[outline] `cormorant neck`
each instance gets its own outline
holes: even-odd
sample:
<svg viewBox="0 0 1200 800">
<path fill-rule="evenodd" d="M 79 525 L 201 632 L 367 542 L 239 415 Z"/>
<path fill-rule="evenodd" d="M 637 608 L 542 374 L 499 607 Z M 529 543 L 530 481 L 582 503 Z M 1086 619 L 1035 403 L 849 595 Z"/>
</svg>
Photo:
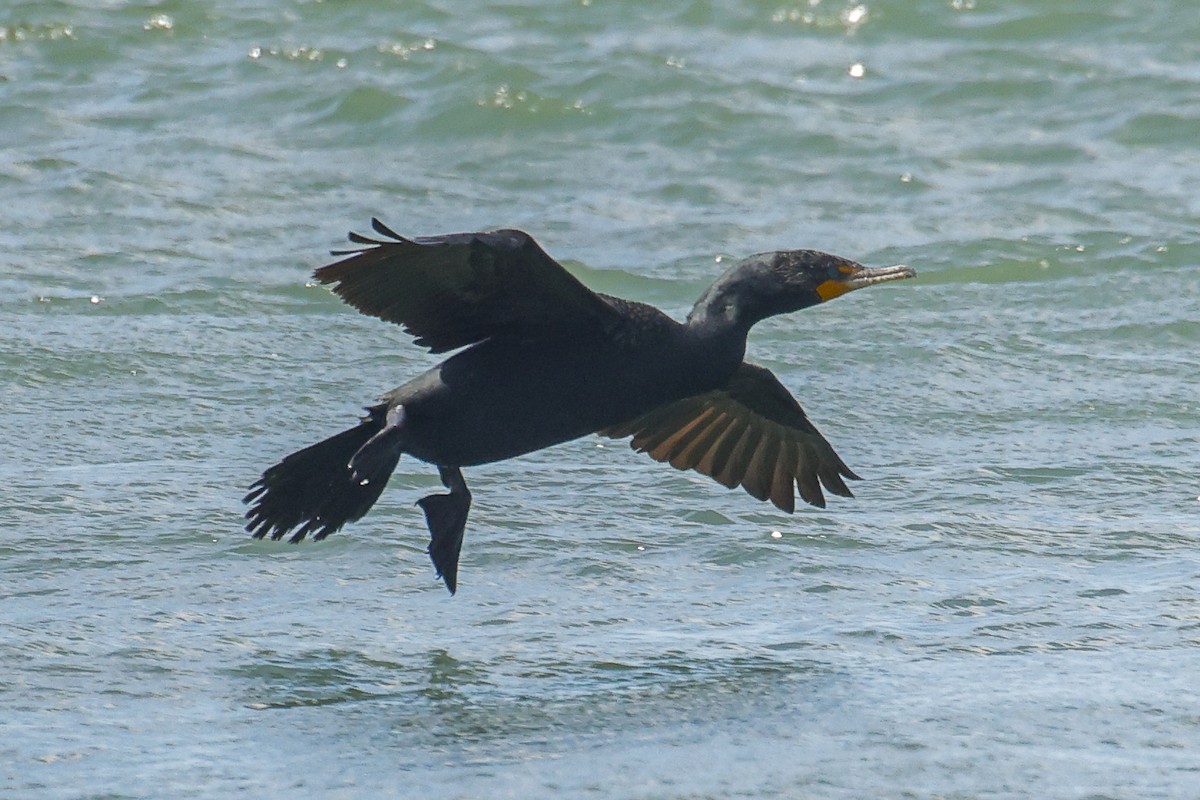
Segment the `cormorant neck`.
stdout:
<svg viewBox="0 0 1200 800">
<path fill-rule="evenodd" d="M 771 268 L 769 257 L 773 254 L 765 254 L 744 259 L 719 277 L 699 298 L 686 318 L 688 327 L 699 332 L 739 335 L 744 338 L 754 324 L 770 316 L 797 310 L 811 304 L 799 301 Z"/>
</svg>

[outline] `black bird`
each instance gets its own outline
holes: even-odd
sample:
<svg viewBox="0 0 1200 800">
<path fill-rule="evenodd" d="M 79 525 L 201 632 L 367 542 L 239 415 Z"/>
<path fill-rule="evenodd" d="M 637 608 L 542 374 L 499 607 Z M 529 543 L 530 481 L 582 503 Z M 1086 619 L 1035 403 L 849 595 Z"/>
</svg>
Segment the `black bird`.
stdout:
<svg viewBox="0 0 1200 800">
<path fill-rule="evenodd" d="M 729 268 L 700 298 L 682 324 L 649 305 L 592 292 L 554 260 L 527 234 L 514 229 L 405 239 L 374 218 L 375 240 L 352 232 L 348 238 L 360 248 L 333 252 L 346 258 L 316 270 L 314 276 L 359 311 L 400 325 L 433 354 L 465 348 L 423 374 L 382 396 L 357 426 L 290 455 L 265 471 L 246 496 L 248 528 L 255 538 L 321 539 L 365 515 L 380 495 L 403 453 L 437 466 L 448 492 L 419 499 L 432 537 L 428 554 L 452 595 L 456 590 L 459 555 L 471 498 L 460 468 L 510 458 L 593 433 L 615 438 L 632 436 L 631 447 L 679 469 L 694 469 L 728 487 L 741 485 L 755 498 L 794 512 L 794 486 L 807 503 L 824 507 L 821 485 L 834 494 L 852 496 L 842 478 L 858 479 L 807 418 L 800 405 L 768 369 L 744 361 L 747 334 L 754 324 L 772 315 L 801 310 L 863 286 L 915 276 L 907 265 L 868 269 L 850 260 L 807 249 L 752 255 Z"/>
</svg>

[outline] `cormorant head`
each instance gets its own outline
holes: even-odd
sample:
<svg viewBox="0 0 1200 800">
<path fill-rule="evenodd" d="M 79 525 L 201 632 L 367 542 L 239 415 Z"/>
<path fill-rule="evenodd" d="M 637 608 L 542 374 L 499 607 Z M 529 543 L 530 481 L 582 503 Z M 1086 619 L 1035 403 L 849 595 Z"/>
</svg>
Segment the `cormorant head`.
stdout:
<svg viewBox="0 0 1200 800">
<path fill-rule="evenodd" d="M 688 320 L 719 320 L 746 328 L 767 317 L 803 309 L 866 286 L 915 276 L 915 270 L 905 265 L 869 268 L 850 260 L 815 250 L 792 250 L 756 254 L 737 263 L 714 283 L 697 302 Z"/>
</svg>

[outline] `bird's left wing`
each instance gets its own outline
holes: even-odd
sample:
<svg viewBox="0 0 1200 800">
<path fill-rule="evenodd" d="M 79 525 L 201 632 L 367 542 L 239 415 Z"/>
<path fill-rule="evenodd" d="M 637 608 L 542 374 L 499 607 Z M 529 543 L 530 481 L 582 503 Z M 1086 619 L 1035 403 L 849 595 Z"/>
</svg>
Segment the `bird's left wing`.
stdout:
<svg viewBox="0 0 1200 800">
<path fill-rule="evenodd" d="M 682 470 L 693 469 L 730 488 L 740 485 L 758 500 L 770 499 L 781 511 L 794 512 L 794 485 L 807 503 L 824 508 L 825 502 L 821 486 L 837 495 L 852 496 L 842 477 L 858 480 L 808 419 L 798 402 L 768 369 L 744 362 L 725 386 L 660 407 L 626 423 L 605 428 L 597 433 L 616 439 L 632 435 L 631 447 Z"/>
<path fill-rule="evenodd" d="M 496 336 L 520 336 L 556 330 L 565 333 L 589 330 L 605 330 L 620 323 L 620 315 L 606 299 L 586 287 L 546 253 L 530 235 L 514 229 L 405 239 L 375 218 L 371 222 L 380 239 L 351 232 L 349 239 L 362 247 L 333 253 L 349 257 L 316 270 L 314 276 L 360 312 L 402 325 L 423 346 L 438 354 Z"/>
</svg>

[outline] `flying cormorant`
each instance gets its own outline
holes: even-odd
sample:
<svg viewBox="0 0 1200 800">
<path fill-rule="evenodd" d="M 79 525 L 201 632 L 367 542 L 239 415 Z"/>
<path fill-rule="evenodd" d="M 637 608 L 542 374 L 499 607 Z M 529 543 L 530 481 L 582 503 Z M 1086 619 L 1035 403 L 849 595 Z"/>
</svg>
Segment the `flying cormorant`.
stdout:
<svg viewBox="0 0 1200 800">
<path fill-rule="evenodd" d="M 315 270 L 314 277 L 359 311 L 400 325 L 433 354 L 464 348 L 432 369 L 382 396 L 355 427 L 294 453 L 266 470 L 248 493 L 247 529 L 256 538 L 321 539 L 366 514 L 380 495 L 403 453 L 437 466 L 448 492 L 419 499 L 431 534 L 429 555 L 451 594 L 456 591 L 459 555 L 471 497 L 460 468 L 510 458 L 593 433 L 614 438 L 632 436 L 631 447 L 682 470 L 693 469 L 728 487 L 737 486 L 789 513 L 794 510 L 794 487 L 807 503 L 824 507 L 823 490 L 852 497 L 842 478 L 858 479 L 807 418 L 800 405 L 769 370 L 743 360 L 749 328 L 769 316 L 800 310 L 862 287 L 916 275 L 907 265 L 870 269 L 843 258 L 811 250 L 769 252 L 746 257 L 718 278 L 680 324 L 650 305 L 592 292 L 546 253 L 527 233 L 512 229 L 406 239 L 373 218 L 377 239 L 351 233 L 350 241 L 362 247 L 332 253 L 346 258 Z"/>
</svg>

